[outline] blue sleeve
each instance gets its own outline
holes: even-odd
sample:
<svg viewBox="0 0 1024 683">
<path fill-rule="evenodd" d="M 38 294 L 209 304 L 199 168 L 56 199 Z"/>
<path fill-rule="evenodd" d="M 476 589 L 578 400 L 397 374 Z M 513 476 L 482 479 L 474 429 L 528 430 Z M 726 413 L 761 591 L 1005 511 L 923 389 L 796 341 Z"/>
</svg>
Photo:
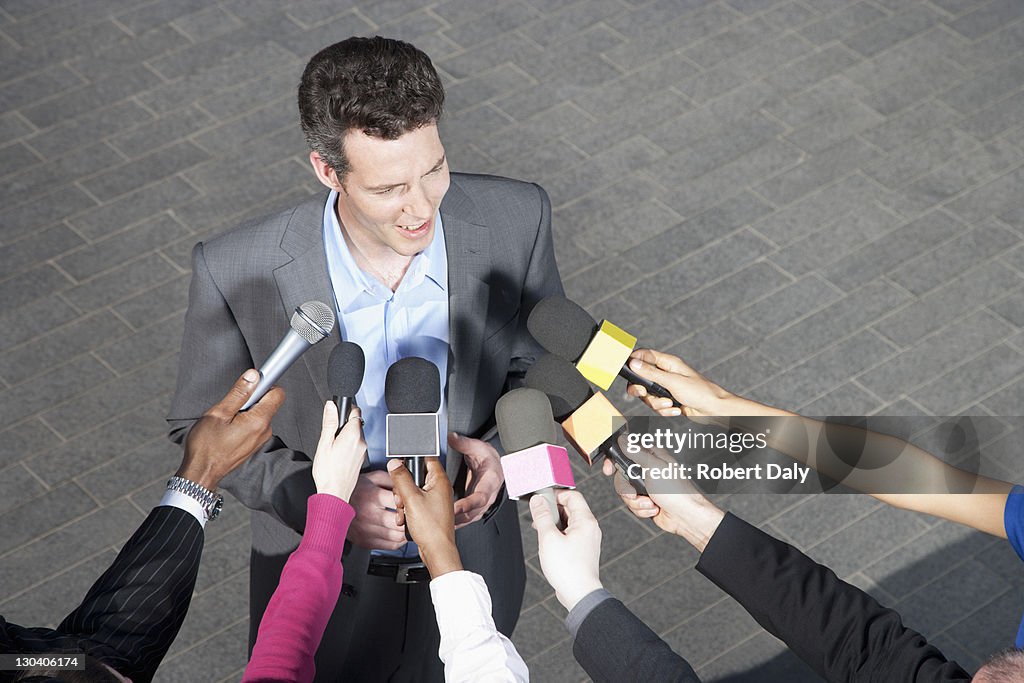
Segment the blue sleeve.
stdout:
<svg viewBox="0 0 1024 683">
<path fill-rule="evenodd" d="M 1024 561 L 1024 486 L 1017 485 L 1010 491 L 1004 511 L 1004 524 L 1008 539 L 1019 557 Z M 1017 634 L 1015 645 L 1019 648 L 1024 647 L 1024 621 L 1022 621 Z"/>
<path fill-rule="evenodd" d="M 1004 524 L 1008 539 L 1019 557 L 1024 561 L 1024 486 L 1017 485 L 1013 488 L 1008 497 L 1004 512 Z"/>
</svg>

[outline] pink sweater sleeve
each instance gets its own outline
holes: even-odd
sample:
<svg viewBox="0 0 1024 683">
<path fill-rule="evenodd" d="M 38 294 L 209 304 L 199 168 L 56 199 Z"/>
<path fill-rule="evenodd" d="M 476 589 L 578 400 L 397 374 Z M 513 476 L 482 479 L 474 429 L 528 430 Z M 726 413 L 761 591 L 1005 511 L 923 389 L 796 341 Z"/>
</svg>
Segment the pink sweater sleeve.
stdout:
<svg viewBox="0 0 1024 683">
<path fill-rule="evenodd" d="M 315 673 L 314 655 L 340 593 L 343 573 L 341 559 L 346 533 L 356 513 L 351 506 L 337 497 L 326 494 L 316 494 L 308 498 L 306 529 L 298 548 L 291 554 L 283 570 L 280 581 L 262 618 L 253 652 L 243 676 L 243 682 L 268 681 L 312 681 Z"/>
</svg>

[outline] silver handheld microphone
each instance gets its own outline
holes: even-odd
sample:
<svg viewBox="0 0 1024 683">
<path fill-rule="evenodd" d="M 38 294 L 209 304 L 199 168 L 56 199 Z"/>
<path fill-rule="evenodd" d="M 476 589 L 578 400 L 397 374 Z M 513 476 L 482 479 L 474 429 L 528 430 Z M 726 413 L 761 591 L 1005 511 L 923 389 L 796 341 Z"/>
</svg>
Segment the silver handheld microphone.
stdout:
<svg viewBox="0 0 1024 683">
<path fill-rule="evenodd" d="M 290 320 L 290 330 L 259 369 L 260 378 L 255 391 L 242 408 L 243 411 L 248 409 L 262 398 L 285 372 L 301 355 L 315 344 L 330 335 L 335 323 L 335 316 L 330 307 L 320 301 L 309 301 L 298 307 Z"/>
</svg>

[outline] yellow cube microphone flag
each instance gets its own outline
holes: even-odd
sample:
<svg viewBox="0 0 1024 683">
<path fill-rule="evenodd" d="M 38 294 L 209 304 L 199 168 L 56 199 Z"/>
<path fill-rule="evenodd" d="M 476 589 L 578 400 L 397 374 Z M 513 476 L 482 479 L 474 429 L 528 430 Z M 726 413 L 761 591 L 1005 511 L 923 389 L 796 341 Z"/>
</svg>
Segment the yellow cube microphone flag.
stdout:
<svg viewBox="0 0 1024 683">
<path fill-rule="evenodd" d="M 628 360 L 637 342 L 637 338 L 606 320 L 600 324 L 596 333 L 576 363 L 577 370 L 588 380 L 603 390 L 607 390 Z"/>
</svg>

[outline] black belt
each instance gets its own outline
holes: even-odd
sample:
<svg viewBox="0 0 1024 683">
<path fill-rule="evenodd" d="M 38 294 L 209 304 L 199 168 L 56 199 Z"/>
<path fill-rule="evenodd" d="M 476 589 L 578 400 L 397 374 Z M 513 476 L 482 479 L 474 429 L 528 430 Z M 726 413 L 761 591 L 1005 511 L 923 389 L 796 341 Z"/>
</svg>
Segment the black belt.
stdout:
<svg viewBox="0 0 1024 683">
<path fill-rule="evenodd" d="M 406 584 L 424 582 L 429 582 L 431 578 L 427 569 L 423 562 L 417 560 L 408 562 L 398 562 L 386 560 L 379 556 L 373 556 L 370 561 L 367 571 L 369 575 L 391 578 L 397 583 Z"/>
</svg>

